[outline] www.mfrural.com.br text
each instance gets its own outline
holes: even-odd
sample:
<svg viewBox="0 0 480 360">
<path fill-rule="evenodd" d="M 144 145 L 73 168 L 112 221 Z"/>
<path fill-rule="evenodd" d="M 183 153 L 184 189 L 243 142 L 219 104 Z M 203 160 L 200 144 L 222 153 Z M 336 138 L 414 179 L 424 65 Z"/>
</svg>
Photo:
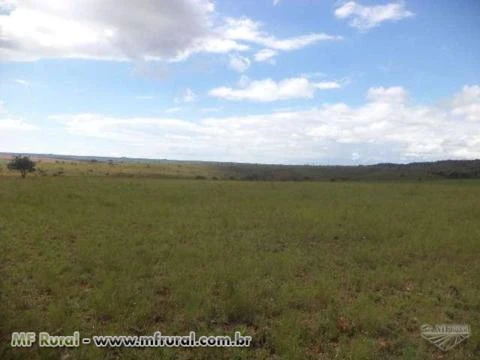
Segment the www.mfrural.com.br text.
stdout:
<svg viewBox="0 0 480 360">
<path fill-rule="evenodd" d="M 47 332 L 13 332 L 11 338 L 11 346 L 20 348 L 31 347 L 36 344 L 40 347 L 53 348 L 65 348 L 78 347 L 82 345 L 93 345 L 100 348 L 113 347 L 198 347 L 249 347 L 252 340 L 252 336 L 243 336 L 239 331 L 235 332 L 233 337 L 226 335 L 206 335 L 198 336 L 193 330 L 187 335 L 163 335 L 159 330 L 151 335 L 140 336 L 132 335 L 102 335 L 87 337 L 82 337 L 79 331 L 75 331 L 72 335 L 63 336 L 55 335 L 51 335 Z"/>
</svg>

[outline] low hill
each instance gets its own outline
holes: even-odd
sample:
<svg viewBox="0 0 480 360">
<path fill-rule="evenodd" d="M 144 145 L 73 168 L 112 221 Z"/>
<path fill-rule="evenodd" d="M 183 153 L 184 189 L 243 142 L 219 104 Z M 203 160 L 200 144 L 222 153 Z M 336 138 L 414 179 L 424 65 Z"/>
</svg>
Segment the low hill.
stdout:
<svg viewBox="0 0 480 360">
<path fill-rule="evenodd" d="M 363 180 L 424 180 L 447 179 L 469 179 L 480 178 L 480 160 L 448 160 L 432 162 L 421 162 L 405 164 L 384 163 L 372 165 L 342 166 L 308 165 L 286 165 L 191 161 L 169 160 L 163 159 L 119 158 L 59 155 L 49 154 L 22 154 L 30 157 L 37 162 L 37 171 L 36 176 L 89 175 L 100 175 L 134 177 L 183 178 L 237 180 L 266 181 L 313 181 L 317 180 L 330 181 Z M 1 162 L 5 163 L 17 153 L 0 153 L 0 175 L 9 175 L 10 173 Z"/>
</svg>

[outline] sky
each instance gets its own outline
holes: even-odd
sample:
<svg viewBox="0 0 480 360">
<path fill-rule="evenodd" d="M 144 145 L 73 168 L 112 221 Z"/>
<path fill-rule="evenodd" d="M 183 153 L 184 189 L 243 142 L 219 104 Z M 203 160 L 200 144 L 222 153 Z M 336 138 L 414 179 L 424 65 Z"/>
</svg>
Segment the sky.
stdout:
<svg viewBox="0 0 480 360">
<path fill-rule="evenodd" d="M 480 158 L 480 0 L 337 1 L 315 0 L 0 0 L 0 152 L 139 157 L 143 158 L 297 164 L 362 164 Z"/>
</svg>

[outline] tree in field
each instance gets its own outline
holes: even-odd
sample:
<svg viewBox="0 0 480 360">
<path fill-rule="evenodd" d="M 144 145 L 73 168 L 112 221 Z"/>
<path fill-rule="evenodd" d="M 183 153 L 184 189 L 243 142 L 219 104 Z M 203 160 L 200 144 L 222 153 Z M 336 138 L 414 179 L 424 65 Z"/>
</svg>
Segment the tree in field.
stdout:
<svg viewBox="0 0 480 360">
<path fill-rule="evenodd" d="M 20 172 L 23 179 L 24 178 L 25 178 L 27 174 L 35 171 L 35 162 L 32 161 L 29 157 L 25 156 L 16 156 L 15 158 L 8 163 L 7 168 L 10 170 L 15 170 Z"/>
</svg>

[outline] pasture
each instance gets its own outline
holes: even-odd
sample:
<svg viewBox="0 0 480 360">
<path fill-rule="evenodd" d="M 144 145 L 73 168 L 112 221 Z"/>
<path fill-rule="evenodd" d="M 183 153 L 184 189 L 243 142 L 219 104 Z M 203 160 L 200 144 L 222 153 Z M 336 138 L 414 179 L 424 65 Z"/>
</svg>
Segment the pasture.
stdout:
<svg viewBox="0 0 480 360">
<path fill-rule="evenodd" d="M 268 182 L 181 180 L 116 176 L 42 176 L 36 175 L 23 180 L 16 176 L 0 176 L 0 359 L 328 359 L 479 359 L 480 353 L 480 181 L 474 180 L 379 182 Z M 72 334 L 76 329 L 83 335 L 149 335 L 158 330 L 170 335 L 189 333 L 231 335 L 236 330 L 253 337 L 253 346 L 245 349 L 133 349 L 121 348 L 99 349 L 90 344 L 74 349 L 10 348 L 10 334 L 14 331 L 47 331 L 52 334 Z M 420 337 L 419 326 L 425 323 L 432 324 L 450 323 L 471 324 L 473 337 L 444 354 Z"/>
</svg>

